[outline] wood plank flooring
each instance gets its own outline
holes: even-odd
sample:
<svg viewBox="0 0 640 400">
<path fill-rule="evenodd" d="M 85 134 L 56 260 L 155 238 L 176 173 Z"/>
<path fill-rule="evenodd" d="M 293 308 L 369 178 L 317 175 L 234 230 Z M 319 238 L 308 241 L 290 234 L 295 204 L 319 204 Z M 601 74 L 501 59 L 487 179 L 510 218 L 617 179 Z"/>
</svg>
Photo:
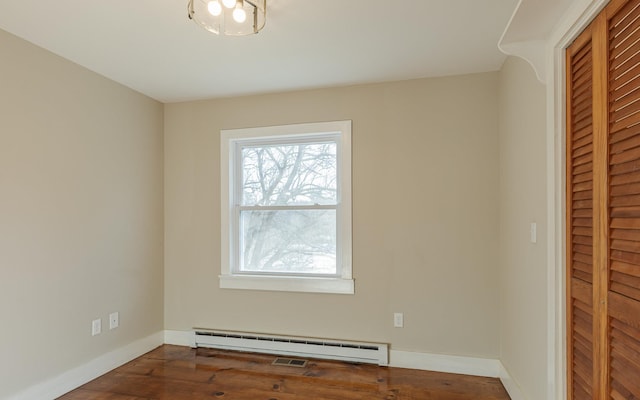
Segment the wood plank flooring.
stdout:
<svg viewBox="0 0 640 400">
<path fill-rule="evenodd" d="M 271 365 L 276 356 L 209 349 L 191 349 L 187 347 L 164 345 L 121 367 L 59 398 L 61 400 L 169 400 L 197 400 L 201 399 L 242 400 L 284 400 L 299 399 L 322 400 L 371 400 L 375 399 L 398 400 L 509 400 L 507 393 L 498 379 L 383 367 L 372 365 L 320 360 L 310 360 L 304 368 Z"/>
</svg>

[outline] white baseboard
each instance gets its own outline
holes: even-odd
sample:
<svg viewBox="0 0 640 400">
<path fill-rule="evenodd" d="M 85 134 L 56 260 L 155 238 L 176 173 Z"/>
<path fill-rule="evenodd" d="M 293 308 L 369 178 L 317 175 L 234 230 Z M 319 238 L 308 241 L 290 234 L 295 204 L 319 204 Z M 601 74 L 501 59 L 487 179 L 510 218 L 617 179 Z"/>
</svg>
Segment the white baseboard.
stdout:
<svg viewBox="0 0 640 400">
<path fill-rule="evenodd" d="M 469 375 L 488 377 L 498 377 L 500 370 L 500 362 L 494 359 L 490 359 L 423 353 L 394 350 L 390 350 L 390 366 L 394 367 L 433 371 Z"/>
<path fill-rule="evenodd" d="M 448 356 L 404 351 L 390 350 L 390 366 L 395 367 L 457 373 L 469 375 L 495 377 L 499 376 L 501 366 L 498 360 L 466 357 Z M 194 336 L 192 331 L 181 331 L 167 330 L 165 333 L 165 343 L 170 344 L 184 346 L 193 346 Z"/>
<path fill-rule="evenodd" d="M 195 347 L 195 336 L 193 331 L 186 331 L 164 330 L 164 343 L 166 344 L 182 346 Z"/>
<path fill-rule="evenodd" d="M 499 361 L 494 359 L 488 359 L 465 357 L 432 354 L 392 350 L 391 349 L 389 366 L 395 367 L 425 370 L 491 377 L 498 377 L 500 372 L 501 365 Z M 194 347 L 194 335 L 192 331 L 183 331 L 165 330 L 165 343 L 168 344 Z"/>
<path fill-rule="evenodd" d="M 511 376 L 502 363 L 500 363 L 500 373 L 499 377 L 503 385 L 510 396 L 511 400 L 526 400 L 526 398 L 523 394 L 519 386 L 515 380 Z"/>
<path fill-rule="evenodd" d="M 444 355 L 399 351 L 392 350 L 390 356 L 390 366 L 396 367 L 443 372 L 488 377 L 499 378 L 506 390 L 512 400 L 527 400 L 519 386 L 499 360 Z"/>
<path fill-rule="evenodd" d="M 10 397 L 6 400 L 52 400 L 140 356 L 163 344 L 163 332 L 159 332 L 112 351 L 92 360 L 85 364 L 65 372 L 58 376 L 33 386 Z"/>
</svg>

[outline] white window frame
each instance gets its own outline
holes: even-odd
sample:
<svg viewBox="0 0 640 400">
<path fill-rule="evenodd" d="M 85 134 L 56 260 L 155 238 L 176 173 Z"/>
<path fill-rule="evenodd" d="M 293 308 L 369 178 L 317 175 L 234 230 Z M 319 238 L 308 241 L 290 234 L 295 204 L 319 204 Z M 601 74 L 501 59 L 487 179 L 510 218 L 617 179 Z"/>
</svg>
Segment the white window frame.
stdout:
<svg viewBox="0 0 640 400">
<path fill-rule="evenodd" d="M 351 156 L 351 120 L 339 121 L 221 130 L 220 158 L 221 162 L 221 273 L 219 277 L 220 288 L 231 289 L 346 294 L 354 294 L 354 280 L 352 275 Z M 337 155 L 339 195 L 337 202 L 337 253 L 338 275 L 329 277 L 320 276 L 235 273 L 239 253 L 238 211 L 239 205 L 238 185 L 241 178 L 238 147 L 243 144 L 261 142 L 265 143 L 299 139 L 301 142 L 320 138 L 337 140 Z"/>
</svg>

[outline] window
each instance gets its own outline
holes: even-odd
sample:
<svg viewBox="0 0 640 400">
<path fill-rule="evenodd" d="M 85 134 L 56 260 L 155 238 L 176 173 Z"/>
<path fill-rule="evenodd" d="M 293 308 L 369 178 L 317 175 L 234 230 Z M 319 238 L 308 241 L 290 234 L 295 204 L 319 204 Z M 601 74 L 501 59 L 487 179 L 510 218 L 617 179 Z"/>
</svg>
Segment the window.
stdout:
<svg viewBox="0 0 640 400">
<path fill-rule="evenodd" d="M 221 184 L 222 190 L 221 213 L 222 235 L 220 288 L 353 294 L 354 290 L 351 266 L 351 121 L 331 122 L 226 130 L 221 131 Z"/>
</svg>

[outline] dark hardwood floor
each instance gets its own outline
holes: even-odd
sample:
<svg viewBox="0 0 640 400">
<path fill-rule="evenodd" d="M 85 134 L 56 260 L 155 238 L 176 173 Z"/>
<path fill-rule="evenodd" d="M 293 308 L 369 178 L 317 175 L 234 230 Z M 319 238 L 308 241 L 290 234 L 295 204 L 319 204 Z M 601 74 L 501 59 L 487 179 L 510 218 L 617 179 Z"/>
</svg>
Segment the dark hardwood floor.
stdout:
<svg viewBox="0 0 640 400">
<path fill-rule="evenodd" d="M 129 363 L 59 398 L 63 400 L 120 400 L 163 399 L 179 400 L 218 399 L 253 400 L 288 400 L 292 399 L 337 400 L 407 399 L 426 400 L 508 400 L 508 395 L 498 379 L 431 372 L 332 361 L 310 360 L 305 368 L 271 365 L 276 356 L 206 349 L 191 349 L 187 347 L 164 345 Z"/>
</svg>

